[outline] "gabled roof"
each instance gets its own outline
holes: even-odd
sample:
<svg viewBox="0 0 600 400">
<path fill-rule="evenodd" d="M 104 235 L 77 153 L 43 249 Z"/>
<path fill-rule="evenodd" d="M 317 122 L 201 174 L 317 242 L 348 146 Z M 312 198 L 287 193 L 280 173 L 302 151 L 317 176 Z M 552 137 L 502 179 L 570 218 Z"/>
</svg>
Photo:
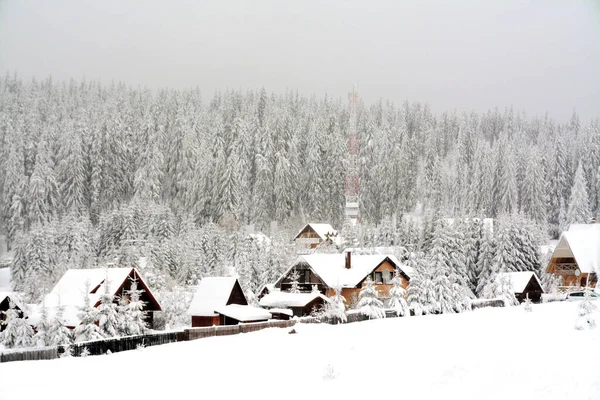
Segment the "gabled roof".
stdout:
<svg viewBox="0 0 600 400">
<path fill-rule="evenodd" d="M 327 239 L 327 235 L 331 235 L 335 236 L 339 233 L 329 224 L 319 223 L 309 223 L 301 229 L 295 237 L 296 239 L 308 226 L 323 240 Z"/>
<path fill-rule="evenodd" d="M 73 269 L 67 270 L 49 294 L 44 297 L 44 305 L 51 311 L 60 305 L 65 307 L 64 315 L 65 321 L 67 326 L 75 326 L 79 324 L 79 320 L 77 316 L 78 308 L 84 305 L 84 296 L 86 292 L 89 294 L 89 302 L 92 307 L 97 306 L 100 301 L 102 294 L 107 290 L 112 296 L 117 295 L 119 290 L 127 280 L 133 270 L 139 278 L 141 288 L 148 289 L 140 274 L 133 268 L 129 267 L 127 268 L 104 268 L 82 269 Z M 152 298 L 154 298 L 151 293 L 147 294 Z"/>
<path fill-rule="evenodd" d="M 264 309 L 247 305 L 231 304 L 232 305 L 227 305 L 216 308 L 216 312 L 241 322 L 258 321 L 263 321 L 271 319 L 271 313 Z"/>
<path fill-rule="evenodd" d="M 498 280 L 505 276 L 508 276 L 512 285 L 513 291 L 516 293 L 523 293 L 532 278 L 533 277 L 542 288 L 541 283 L 537 276 L 534 272 L 530 271 L 522 271 L 524 272 L 519 272 L 499 273 L 496 278 Z"/>
<path fill-rule="evenodd" d="M 264 296 L 258 303 L 263 307 L 274 307 L 278 308 L 299 307 L 304 307 L 317 298 L 321 298 L 325 301 L 329 301 L 328 298 L 320 293 L 311 292 L 307 293 L 294 293 L 279 291 L 274 291 Z"/>
<path fill-rule="evenodd" d="M 600 224 L 572 224 L 567 231 L 563 232 L 558 244 L 554 250 L 552 257 L 564 257 L 571 254 L 576 261 L 581 272 L 585 273 L 600 272 Z"/>
<path fill-rule="evenodd" d="M 312 254 L 299 256 L 294 265 L 287 270 L 280 280 L 285 276 L 299 263 L 306 263 L 319 278 L 329 287 L 341 286 L 343 288 L 349 288 L 354 287 L 364 279 L 375 269 L 386 260 L 388 260 L 402 271 L 409 279 L 413 272 L 412 268 L 408 266 L 402 265 L 394 255 L 378 254 L 367 255 L 351 254 L 351 269 L 345 268 L 346 256 L 343 252 L 335 254 Z"/>
<path fill-rule="evenodd" d="M 11 278 L 10 268 L 0 268 L 0 292 L 10 292 L 12 291 Z"/>
<path fill-rule="evenodd" d="M 205 277 L 200 281 L 188 310 L 187 314 L 193 316 L 216 316 L 215 309 L 225 306 L 230 297 L 237 280 L 235 277 Z"/>
<path fill-rule="evenodd" d="M 14 305 L 22 311 L 26 311 L 25 307 L 23 305 L 17 295 L 16 297 L 14 292 L 6 291 L 1 291 L 0 294 L 0 303 L 5 302 L 3 301 L 7 298 L 14 303 Z"/>
</svg>

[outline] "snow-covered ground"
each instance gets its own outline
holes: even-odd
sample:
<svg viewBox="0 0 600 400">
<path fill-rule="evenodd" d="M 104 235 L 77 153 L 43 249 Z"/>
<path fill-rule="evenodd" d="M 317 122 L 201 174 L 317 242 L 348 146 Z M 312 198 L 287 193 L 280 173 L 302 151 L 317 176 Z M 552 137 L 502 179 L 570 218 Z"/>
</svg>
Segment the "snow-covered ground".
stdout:
<svg viewBox="0 0 600 400">
<path fill-rule="evenodd" d="M 301 324 L 295 327 L 297 334 L 288 334 L 289 329 L 272 329 L 234 336 L 209 338 L 102 356 L 0 364 L 0 399 L 34 399 L 76 395 L 83 399 L 105 399 L 117 393 L 132 393 L 127 398 L 168 399 L 210 397 L 217 398 L 282 399 L 335 398 L 356 399 L 374 396 L 378 398 L 462 399 L 600 399 L 600 329 L 580 331 L 574 329 L 577 303 L 560 302 L 533 306 L 533 312 L 528 313 L 522 307 L 482 309 L 462 314 L 388 319 L 335 326 Z"/>
</svg>

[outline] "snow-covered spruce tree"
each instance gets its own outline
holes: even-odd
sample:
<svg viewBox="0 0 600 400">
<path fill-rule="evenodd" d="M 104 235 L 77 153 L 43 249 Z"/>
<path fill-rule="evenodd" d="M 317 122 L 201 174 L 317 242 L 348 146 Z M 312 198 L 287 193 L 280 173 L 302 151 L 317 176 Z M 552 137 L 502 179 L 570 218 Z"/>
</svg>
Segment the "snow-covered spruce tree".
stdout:
<svg viewBox="0 0 600 400">
<path fill-rule="evenodd" d="M 300 291 L 299 283 L 300 275 L 299 273 L 295 268 L 290 275 L 290 283 L 291 285 L 289 291 L 291 293 L 299 293 Z"/>
<path fill-rule="evenodd" d="M 334 295 L 330 297 L 330 301 L 325 304 L 323 315 L 324 316 L 329 319 L 336 324 L 343 323 L 347 321 L 346 307 L 345 304 L 346 300 L 341 294 L 341 287 L 337 286 L 334 289 Z"/>
<path fill-rule="evenodd" d="M 501 275 L 496 277 L 496 284 L 494 285 L 495 293 L 494 298 L 500 298 L 504 303 L 505 307 L 517 305 L 519 304 L 514 294 L 512 283 L 509 276 L 505 275 Z"/>
<path fill-rule="evenodd" d="M 410 316 L 410 310 L 406 298 L 407 291 L 403 288 L 401 283 L 401 279 L 397 271 L 392 281 L 393 286 L 390 291 L 389 307 L 394 310 L 397 316 L 401 317 L 406 316 Z"/>
<path fill-rule="evenodd" d="M 131 281 L 131 286 L 128 292 L 129 300 L 127 306 L 129 318 L 127 318 L 127 335 L 138 335 L 143 334 L 148 330 L 145 320 L 146 311 L 143 311 L 144 303 L 141 299 L 141 295 L 145 291 L 137 288 L 139 283 L 135 277 Z"/>
<path fill-rule="evenodd" d="M 165 321 L 166 329 L 171 329 L 190 325 L 190 317 L 186 314 L 193 295 L 184 287 L 174 287 L 173 289 L 165 293 L 161 297 L 161 302 L 165 316 Z M 247 291 L 246 296 L 248 300 L 248 303 L 252 305 L 255 297 L 253 293 Z"/>
<path fill-rule="evenodd" d="M 435 311 L 436 303 L 436 298 L 435 287 L 433 283 L 434 275 L 432 265 L 422 252 L 411 257 L 410 264 L 415 272 L 408 287 L 408 296 L 407 301 L 409 305 L 410 309 L 414 310 L 414 315 L 430 314 Z"/>
<path fill-rule="evenodd" d="M 439 219 L 435 227 L 431 250 L 428 259 L 431 264 L 434 275 L 433 282 L 435 293 L 435 304 L 434 311 L 440 313 L 451 313 L 463 309 L 465 301 L 464 296 L 466 284 L 466 276 L 457 274 L 457 270 L 464 272 L 463 264 L 461 259 L 453 259 L 448 253 L 448 249 L 453 247 L 452 238 L 451 233 L 447 231 L 448 226 Z M 458 265 L 453 265 L 454 261 Z"/>
<path fill-rule="evenodd" d="M 63 315 L 65 307 L 59 304 L 56 308 L 54 317 L 51 321 L 50 326 L 48 333 L 48 337 L 49 341 L 53 346 L 65 345 L 70 345 L 72 342 L 72 332 L 66 326 Z"/>
<path fill-rule="evenodd" d="M 99 318 L 98 311 L 91 303 L 89 296 L 88 290 L 86 290 L 83 299 L 83 304 L 77 308 L 78 312 L 77 316 L 80 322 L 80 324 L 74 329 L 75 342 L 81 342 L 102 339 L 103 337 L 100 328 L 96 324 Z M 90 286 L 87 284 L 86 288 Z"/>
<path fill-rule="evenodd" d="M 33 345 L 33 337 L 34 333 L 33 330 L 25 320 L 19 316 L 19 313 L 14 304 L 11 300 L 9 308 L 6 312 L 5 330 L 0 333 L 0 340 L 5 348 L 28 347 Z"/>
<path fill-rule="evenodd" d="M 378 292 L 373 283 L 370 277 L 367 277 L 366 281 L 359 294 L 359 299 L 358 308 L 361 314 L 366 316 L 370 319 L 385 318 L 385 313 L 382 301 L 378 297 Z"/>
<path fill-rule="evenodd" d="M 98 308 L 98 313 L 100 333 L 105 337 L 113 337 L 118 336 L 118 322 L 119 318 L 117 306 L 114 301 L 114 297 L 108 290 L 108 285 L 106 285 L 106 291 L 102 294 Z"/>
<path fill-rule="evenodd" d="M 568 229 L 569 225 L 574 224 L 587 223 L 591 217 L 591 213 L 589 205 L 589 199 L 587 189 L 587 184 L 583 170 L 582 163 L 580 163 L 577 169 L 571 190 L 571 194 L 569 200 L 565 223 L 564 227 Z"/>
<path fill-rule="evenodd" d="M 51 328 L 50 322 L 48 319 L 48 309 L 43 301 L 41 311 L 41 317 L 40 321 L 36 327 L 36 331 L 33 338 L 34 345 L 38 347 L 43 347 L 52 345 L 50 335 L 49 337 L 49 332 Z"/>
<path fill-rule="evenodd" d="M 578 317 L 576 321 L 575 328 L 579 330 L 587 329 L 592 329 L 596 327 L 596 322 L 593 314 L 596 310 L 597 307 L 591 299 L 590 296 L 590 289 L 586 288 L 584 295 L 584 300 L 578 304 Z"/>
</svg>

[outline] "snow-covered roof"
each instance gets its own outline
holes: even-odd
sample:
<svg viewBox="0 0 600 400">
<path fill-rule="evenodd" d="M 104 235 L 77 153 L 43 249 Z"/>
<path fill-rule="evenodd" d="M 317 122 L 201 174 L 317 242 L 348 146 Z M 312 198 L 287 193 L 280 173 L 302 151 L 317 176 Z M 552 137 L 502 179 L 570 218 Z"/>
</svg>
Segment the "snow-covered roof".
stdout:
<svg viewBox="0 0 600 400">
<path fill-rule="evenodd" d="M 512 285 L 513 291 L 516 293 L 522 293 L 533 276 L 540 286 L 542 287 L 541 283 L 535 273 L 530 271 L 522 271 L 524 272 L 519 272 L 499 273 L 496 278 L 498 280 L 505 276 L 508 276 Z"/>
<path fill-rule="evenodd" d="M 323 240 L 327 239 L 327 235 L 331 235 L 335 236 L 339 233 L 329 224 L 319 223 L 309 223 L 301 229 L 295 237 L 297 238 L 306 228 L 307 226 L 311 227 L 314 232 Z"/>
<path fill-rule="evenodd" d="M 286 308 L 270 308 L 269 311 L 272 314 L 281 314 L 286 315 L 290 317 L 293 317 L 293 310 Z"/>
<path fill-rule="evenodd" d="M 563 232 L 558 244 L 554 250 L 553 257 L 568 257 L 572 254 L 576 261 L 581 272 L 585 273 L 600 272 L 600 224 L 572 224 L 567 231 Z"/>
<path fill-rule="evenodd" d="M 303 307 L 319 297 L 326 301 L 330 301 L 328 298 L 320 293 L 313 292 L 305 293 L 294 293 L 279 291 L 275 291 L 264 296 L 258 303 L 263 307 L 274 307 L 278 308 L 287 307 Z"/>
<path fill-rule="evenodd" d="M 267 320 L 271 318 L 271 313 L 264 309 L 247 305 L 230 304 L 232 305 L 225 305 L 217 308 L 215 311 L 221 314 L 241 322 L 260 321 Z"/>
<path fill-rule="evenodd" d="M 11 279 L 10 268 L 0 268 L 0 292 L 8 292 L 12 291 Z"/>
<path fill-rule="evenodd" d="M 7 297 L 22 311 L 26 311 L 26 309 L 21 302 L 18 295 L 17 297 L 14 292 L 8 291 L 0 291 L 0 303 L 2 303 Z"/>
<path fill-rule="evenodd" d="M 345 268 L 346 262 L 346 257 L 345 253 L 337 254 L 312 254 L 299 256 L 299 257 L 294 265 L 303 262 L 307 263 L 313 271 L 327 286 L 332 287 L 338 286 L 345 287 L 354 287 L 387 258 L 405 273 L 409 278 L 413 273 L 412 268 L 406 265 L 402 265 L 394 255 L 386 254 L 377 254 L 365 255 L 351 253 L 351 269 Z M 284 276 L 294 267 L 293 265 Z"/>
<path fill-rule="evenodd" d="M 189 308 L 187 314 L 193 316 L 216 316 L 215 309 L 225 306 L 231 294 L 237 279 L 233 277 L 204 277 L 200 282 L 197 288 Z"/>
<path fill-rule="evenodd" d="M 94 306 L 99 301 L 106 289 L 111 295 L 116 295 L 118 290 L 126 280 L 130 274 L 133 268 L 95 268 L 93 269 L 71 269 L 65 272 L 65 273 L 49 294 L 44 297 L 44 304 L 51 311 L 60 305 L 65 307 L 64 315 L 65 321 L 67 326 L 75 326 L 79 324 L 79 320 L 77 316 L 78 308 L 84 305 L 84 296 L 87 291 L 89 295 L 90 306 Z"/>
</svg>

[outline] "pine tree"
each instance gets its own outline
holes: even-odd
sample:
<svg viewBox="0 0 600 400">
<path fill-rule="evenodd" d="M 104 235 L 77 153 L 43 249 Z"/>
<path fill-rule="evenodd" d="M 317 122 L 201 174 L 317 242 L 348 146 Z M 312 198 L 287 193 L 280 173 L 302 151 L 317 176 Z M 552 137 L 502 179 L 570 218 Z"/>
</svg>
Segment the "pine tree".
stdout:
<svg viewBox="0 0 600 400">
<path fill-rule="evenodd" d="M 345 304 L 346 300 L 341 294 L 341 287 L 334 287 L 334 295 L 330 299 L 325 305 L 324 316 L 328 318 L 336 324 L 341 323 L 345 323 L 347 320 L 346 308 Z"/>
<path fill-rule="evenodd" d="M 105 337 L 113 337 L 118 336 L 119 314 L 118 316 L 117 304 L 114 303 L 114 297 L 108 290 L 108 284 L 105 287 L 105 292 L 102 294 L 98 308 L 98 321 L 101 334 Z"/>
<path fill-rule="evenodd" d="M 49 341 L 53 346 L 70 345 L 72 341 L 72 335 L 71 331 L 67 328 L 63 316 L 65 307 L 59 304 L 56 308 L 54 318 L 52 319 L 48 333 Z"/>
<path fill-rule="evenodd" d="M 373 282 L 369 276 L 365 282 L 359 294 L 359 299 L 358 308 L 361 314 L 366 316 L 370 319 L 385 318 L 385 313 L 382 301 L 378 297 L 378 292 L 373 283 Z"/>
<path fill-rule="evenodd" d="M 397 271 L 396 272 L 394 278 L 392 279 L 392 283 L 393 287 L 390 291 L 390 308 L 394 310 L 397 316 L 410 316 L 410 310 L 408 304 L 406 300 L 406 290 L 402 287 L 401 283 L 401 279 Z"/>
<path fill-rule="evenodd" d="M 137 288 L 138 283 L 137 278 L 131 279 L 131 286 L 127 293 L 129 296 L 129 301 L 125 308 L 127 308 L 126 329 L 127 335 L 140 335 L 145 333 L 148 329 L 145 320 L 146 311 L 143 311 L 144 303 L 141 299 L 141 295 L 145 290 Z"/>
<path fill-rule="evenodd" d="M 81 323 L 74 329 L 75 342 L 79 342 L 97 340 L 103 338 L 100 328 L 96 324 L 99 318 L 98 311 L 91 303 L 89 296 L 88 290 L 85 290 L 85 293 L 83 297 L 83 304 L 77 307 L 78 311 L 77 317 Z M 86 289 L 90 286 L 86 285 Z"/>
<path fill-rule="evenodd" d="M 574 182 L 571 190 L 565 224 L 565 228 L 572 224 L 588 223 L 591 216 L 591 212 L 589 206 L 589 201 L 587 189 L 587 185 L 583 171 L 582 163 L 580 163 L 575 174 Z"/>
<path fill-rule="evenodd" d="M 300 291 L 299 282 L 300 276 L 299 272 L 295 269 L 291 272 L 290 278 L 290 282 L 291 286 L 289 290 L 290 293 L 299 293 Z"/>
<path fill-rule="evenodd" d="M 10 301 L 9 308 L 6 312 L 5 330 L 0 333 L 0 339 L 3 346 L 7 348 L 26 347 L 33 345 L 33 337 L 34 333 L 32 328 L 19 314 L 14 302 Z"/>
<path fill-rule="evenodd" d="M 41 318 L 36 328 L 36 332 L 33 337 L 33 341 L 36 347 L 44 347 L 52 345 L 51 338 L 49 334 L 51 327 L 50 323 L 48 319 L 48 310 L 43 301 L 41 311 Z"/>
</svg>

